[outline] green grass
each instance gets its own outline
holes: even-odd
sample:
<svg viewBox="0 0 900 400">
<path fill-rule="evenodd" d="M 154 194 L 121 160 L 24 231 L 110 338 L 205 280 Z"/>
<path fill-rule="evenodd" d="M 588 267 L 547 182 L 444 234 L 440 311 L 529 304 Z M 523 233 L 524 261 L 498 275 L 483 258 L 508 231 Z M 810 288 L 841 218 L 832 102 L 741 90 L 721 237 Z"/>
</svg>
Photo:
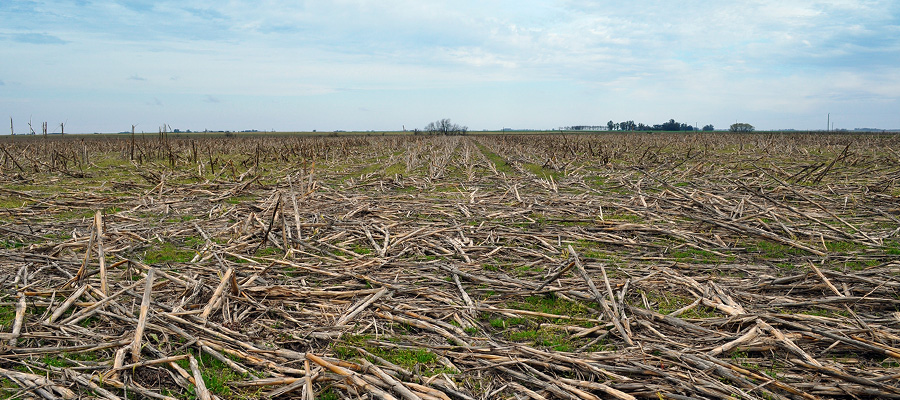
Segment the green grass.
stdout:
<svg viewBox="0 0 900 400">
<path fill-rule="evenodd" d="M 262 248 L 256 251 L 255 256 L 258 257 L 273 256 L 271 255 L 281 254 L 282 252 L 279 248 L 275 247 L 265 247 L 267 248 Z"/>
<path fill-rule="evenodd" d="M 850 317 L 850 315 L 847 311 L 841 310 L 835 310 L 823 308 L 812 308 L 806 310 L 800 311 L 799 314 L 802 314 L 816 316 L 832 318 L 839 317 Z"/>
<path fill-rule="evenodd" d="M 13 382 L 8 379 L 4 377 L 0 377 L 0 396 L 3 396 L 4 398 L 8 398 L 12 396 L 20 390 L 21 388 Z"/>
<path fill-rule="evenodd" d="M 799 267 L 791 263 L 787 262 L 780 262 L 782 263 L 777 263 L 776 266 L 777 267 L 784 270 L 791 271 L 795 270 Z"/>
<path fill-rule="evenodd" d="M 678 261 L 690 263 L 715 263 L 720 258 L 711 252 L 703 250 L 688 247 L 684 247 L 679 249 L 669 252 L 670 257 Z"/>
<path fill-rule="evenodd" d="M 504 158 L 492 152 L 486 147 L 480 144 L 475 143 L 479 149 L 485 156 L 489 160 L 495 165 L 497 171 L 508 175 L 515 174 L 515 170 L 508 163 Z"/>
<path fill-rule="evenodd" d="M 228 385 L 229 382 L 245 380 L 247 377 L 237 373 L 222 362 L 212 357 L 205 353 L 201 353 L 198 358 L 192 349 L 190 353 L 194 355 L 198 362 L 200 371 L 205 385 L 210 392 L 224 398 L 231 398 L 238 394 Z M 190 372 L 189 361 L 186 359 L 177 361 L 177 363 Z"/>
<path fill-rule="evenodd" d="M 877 266 L 877 265 L 881 264 L 881 260 L 874 259 L 870 260 L 860 260 L 848 261 L 844 263 L 844 268 L 855 271 L 861 271 L 871 267 Z"/>
<path fill-rule="evenodd" d="M 543 168 L 541 165 L 529 163 L 525 163 L 524 168 L 536 176 L 548 180 L 552 177 L 554 181 L 558 182 L 562 178 L 564 177 L 564 174 L 550 169 Z"/>
<path fill-rule="evenodd" d="M 192 250 L 179 249 L 174 244 L 166 242 L 162 244 L 160 247 L 147 250 L 144 254 L 144 262 L 148 264 L 155 264 L 171 262 L 180 263 L 188 262 L 193 259 L 195 252 Z"/>
<path fill-rule="evenodd" d="M 425 376 L 432 376 L 443 373 L 454 374 L 458 372 L 439 363 L 437 355 L 426 349 L 420 348 L 413 349 L 397 348 L 384 348 L 373 346 L 368 343 L 373 337 L 369 335 L 345 335 L 343 339 L 346 344 L 361 348 L 370 353 L 408 370 L 417 369 Z M 343 345 L 338 345 L 333 348 L 336 357 L 343 359 L 351 359 L 362 355 L 354 347 Z M 396 338 L 388 338 L 387 340 L 400 341 Z M 369 359 L 370 362 L 376 363 L 375 359 Z"/>
<path fill-rule="evenodd" d="M 550 314 L 577 317 L 590 317 L 593 310 L 582 302 L 572 301 L 561 298 L 551 294 L 543 296 L 541 295 L 530 296 L 526 298 L 521 302 L 513 302 L 506 304 L 508 308 L 538 312 Z"/>
<path fill-rule="evenodd" d="M 185 238 L 182 243 L 184 247 L 187 247 L 193 249 L 198 249 L 206 245 L 206 240 L 201 237 L 197 236 L 190 236 L 192 237 Z"/>
<path fill-rule="evenodd" d="M 240 204 L 242 203 L 251 201 L 256 200 L 257 196 L 251 195 L 244 195 L 242 196 L 236 196 L 225 199 L 226 203 L 233 204 Z"/>
<path fill-rule="evenodd" d="M 656 311 L 661 314 L 668 314 L 689 305 L 693 303 L 694 299 L 672 293 L 644 292 L 652 308 L 655 302 Z M 702 305 L 698 305 L 684 313 L 680 314 L 678 318 L 695 319 L 712 318 L 718 316 L 715 309 Z"/>
<path fill-rule="evenodd" d="M 885 248 L 884 253 L 888 255 L 900 255 L 900 242 L 896 241 L 892 242 L 889 242 L 885 244 Z"/>
<path fill-rule="evenodd" d="M 15 318 L 15 307 L 11 305 L 7 306 L 0 306 L 0 331 L 6 332 L 10 330 Z"/>
<path fill-rule="evenodd" d="M 514 267 L 514 271 L 518 277 L 523 277 L 532 275 L 537 272 L 541 272 L 543 270 L 540 266 L 536 265 L 523 265 L 525 266 Z"/>
<path fill-rule="evenodd" d="M 747 250 L 754 253 L 758 253 L 760 258 L 769 259 L 783 259 L 792 256 L 804 256 L 809 254 L 806 251 L 789 246 L 778 243 L 766 241 L 760 241 L 747 244 Z"/>
<path fill-rule="evenodd" d="M 577 251 L 580 257 L 586 259 L 591 259 L 604 260 L 616 264 L 621 263 L 622 259 L 608 251 L 604 244 L 599 243 L 587 240 L 579 239 L 573 244 L 573 248 Z"/>
<path fill-rule="evenodd" d="M 383 170 L 382 175 L 386 177 L 391 177 L 397 174 L 402 174 L 406 173 L 406 168 L 405 163 L 399 162 L 387 167 Z"/>
<path fill-rule="evenodd" d="M 502 331 L 502 336 L 513 342 L 526 343 L 534 346 L 557 351 L 570 352 L 590 343 L 594 339 L 588 338 L 576 338 L 564 330 L 553 326 L 542 326 L 540 321 L 545 321 L 545 318 L 535 317 L 523 318 L 519 317 L 507 318 L 496 317 L 487 319 L 489 326 L 495 331 Z M 603 341 L 588 346 L 585 351 L 599 351 L 607 348 Z M 570 321 L 557 320 L 555 323 L 569 325 L 581 325 L 586 328 L 595 324 L 587 321 L 574 324 Z M 562 311 L 554 308 L 545 308 L 544 311 Z M 487 318 L 486 314 L 482 314 L 482 320 Z"/>
<path fill-rule="evenodd" d="M 15 197 L 0 197 L 0 209 L 13 209 L 17 208 L 22 207 L 33 202 Z"/>
<path fill-rule="evenodd" d="M 168 223 L 188 222 L 197 218 L 196 216 L 190 215 L 180 215 L 182 216 L 177 216 L 173 218 L 169 218 L 164 221 Z"/>
<path fill-rule="evenodd" d="M 16 248 L 20 248 L 25 246 L 25 243 L 21 242 L 14 241 L 12 240 L 3 239 L 1 240 L 0 241 L 0 248 L 12 249 Z"/>
<path fill-rule="evenodd" d="M 352 251 L 358 254 L 363 255 L 367 255 L 371 253 L 371 249 L 359 244 L 356 244 L 352 249 Z"/>
<path fill-rule="evenodd" d="M 584 177 L 584 182 L 590 187 L 596 189 L 608 189 L 609 183 L 606 177 L 599 176 L 595 176 L 591 175 L 593 176 L 588 176 Z"/>
<path fill-rule="evenodd" d="M 825 242 L 825 246 L 829 252 L 838 252 L 842 253 L 853 252 L 862 250 L 867 247 L 853 242 L 833 241 Z"/>
<path fill-rule="evenodd" d="M 67 367 L 70 363 L 64 359 L 60 357 L 56 356 L 51 356 L 47 355 L 49 356 L 44 356 L 41 360 L 42 363 L 49 366 L 61 368 Z"/>
<path fill-rule="evenodd" d="M 536 329 L 529 329 L 517 331 L 511 331 L 507 333 L 507 337 L 510 341 L 519 342 L 528 342 L 540 347 L 547 348 L 557 351 L 567 352 L 574 351 L 586 340 L 582 339 L 574 339 L 571 335 L 560 329 L 545 327 L 541 327 Z"/>
<path fill-rule="evenodd" d="M 617 221 L 636 223 L 640 223 L 644 220 L 641 216 L 625 212 L 618 211 L 613 213 L 607 214 L 604 215 L 604 220 Z"/>
</svg>

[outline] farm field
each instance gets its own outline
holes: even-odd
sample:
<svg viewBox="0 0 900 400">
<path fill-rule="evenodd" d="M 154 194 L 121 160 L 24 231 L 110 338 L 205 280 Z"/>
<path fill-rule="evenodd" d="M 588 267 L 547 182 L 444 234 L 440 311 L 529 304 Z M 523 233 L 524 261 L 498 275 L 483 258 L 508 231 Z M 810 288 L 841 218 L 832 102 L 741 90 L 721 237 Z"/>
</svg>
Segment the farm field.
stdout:
<svg viewBox="0 0 900 400">
<path fill-rule="evenodd" d="M 581 135 L 351 136 L 122 137 L 0 138 L 0 398 L 437 399 L 734 399 L 900 398 L 900 135 L 634 134 Z"/>
</svg>

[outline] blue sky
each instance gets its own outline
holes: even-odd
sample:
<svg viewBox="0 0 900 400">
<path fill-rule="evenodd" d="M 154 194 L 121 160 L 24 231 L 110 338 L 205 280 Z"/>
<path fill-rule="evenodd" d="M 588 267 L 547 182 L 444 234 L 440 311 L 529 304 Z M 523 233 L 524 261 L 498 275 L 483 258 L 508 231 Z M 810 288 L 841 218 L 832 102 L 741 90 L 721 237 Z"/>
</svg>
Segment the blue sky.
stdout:
<svg viewBox="0 0 900 400">
<path fill-rule="evenodd" d="M 653 124 L 670 120 L 725 128 L 736 121 L 752 123 L 759 129 L 825 129 L 827 112 L 837 128 L 900 128 L 900 2 L 893 0 L 620 1 L 550 0 L 429 1 L 425 0 L 208 1 L 182 0 L 45 1 L 2 0 L 0 8 L 0 112 L 13 118 L 17 135 L 47 120 L 52 128 L 66 121 L 66 132 L 113 132 L 131 129 L 154 132 L 164 123 L 178 129 L 277 130 L 393 130 L 418 128 L 443 117 L 477 130 L 508 127 L 541 129 L 629 120 Z"/>
</svg>

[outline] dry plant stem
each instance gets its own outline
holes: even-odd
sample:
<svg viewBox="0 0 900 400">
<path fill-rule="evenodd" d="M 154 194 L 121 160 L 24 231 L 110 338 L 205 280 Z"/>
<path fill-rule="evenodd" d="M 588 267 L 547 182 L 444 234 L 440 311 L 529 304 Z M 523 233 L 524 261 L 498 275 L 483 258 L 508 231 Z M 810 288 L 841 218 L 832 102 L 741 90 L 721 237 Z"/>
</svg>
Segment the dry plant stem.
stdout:
<svg viewBox="0 0 900 400">
<path fill-rule="evenodd" d="M 17 343 L 17 338 L 21 333 L 23 325 L 27 305 L 24 293 L 19 293 L 17 297 L 18 297 L 16 304 L 15 314 L 12 331 L 11 337 L 8 343 L 10 347 L 16 347 Z"/>
<path fill-rule="evenodd" d="M 202 341 L 198 340 L 197 343 L 201 350 L 206 353 L 215 358 L 233 370 L 240 374 L 244 375 L 248 375 L 251 373 L 248 370 L 227 357 L 223 356 L 222 354 L 208 346 Z"/>
<path fill-rule="evenodd" d="M 762 331 L 757 327 L 752 327 L 748 332 L 736 339 L 721 346 L 715 348 L 708 353 L 711 356 L 716 356 L 721 354 L 726 353 L 735 348 L 742 345 L 748 344 L 758 337 Z"/>
<path fill-rule="evenodd" d="M 292 182 L 290 174 L 287 174 L 287 180 L 288 180 L 294 214 L 295 227 L 296 231 L 296 236 L 297 240 L 302 240 L 303 236 L 302 235 L 301 221 L 300 216 L 299 209 L 296 197 L 296 193 Z"/>
<path fill-rule="evenodd" d="M 143 283 L 143 279 L 123 289 L 107 297 L 105 297 L 91 305 L 73 314 L 68 318 L 60 322 L 61 325 L 75 324 L 93 315 L 96 310 L 113 301 L 122 294 L 133 289 L 142 283 Z"/>
<path fill-rule="evenodd" d="M 565 266 L 549 278 L 536 288 L 535 287 L 534 292 L 539 292 L 545 287 L 552 282 L 557 280 L 564 274 L 570 270 L 575 264 L 574 260 L 573 262 L 568 262 Z"/>
<path fill-rule="evenodd" d="M 73 278 L 71 279 L 62 286 L 65 288 L 76 283 L 82 279 L 86 273 L 86 271 L 90 258 L 91 252 L 96 235 L 96 226 L 92 225 L 91 232 L 89 236 L 89 240 L 81 266 Z"/>
<path fill-rule="evenodd" d="M 123 370 L 134 369 L 147 366 L 162 364 L 166 364 L 181 360 L 186 359 L 190 357 L 190 355 L 178 355 L 155 360 L 148 360 L 140 362 L 129 364 L 124 365 L 116 366 L 105 374 L 106 377 L 110 377 L 114 373 L 119 372 Z"/>
<path fill-rule="evenodd" d="M 361 302 L 348 309 L 346 314 L 342 316 L 335 322 L 335 326 L 341 326 L 352 320 L 360 313 L 373 303 L 383 296 L 388 292 L 388 288 L 382 288 L 377 292 L 370 295 Z"/>
<path fill-rule="evenodd" d="M 822 271 L 813 264 L 809 262 L 810 267 L 816 274 L 827 286 L 833 292 L 838 296 L 842 297 L 846 297 L 844 294 L 840 292 L 822 272 Z"/>
<path fill-rule="evenodd" d="M 455 284 L 460 292 L 464 302 L 468 308 L 469 314 L 474 315 L 475 304 L 470 297 L 463 287 L 458 274 L 453 274 L 453 279 Z"/>
<path fill-rule="evenodd" d="M 113 363 L 113 368 L 108 378 L 114 380 L 119 380 L 120 375 L 119 372 L 121 368 L 124 364 L 126 355 L 130 348 L 128 347 L 122 347 L 115 352 Z"/>
<path fill-rule="evenodd" d="M 78 298 L 80 298 L 89 287 L 91 285 L 84 285 L 79 288 L 62 303 L 51 315 L 46 321 L 48 324 L 53 322 L 69 309 Z"/>
<path fill-rule="evenodd" d="M 109 379 L 104 381 L 101 376 L 95 375 L 91 376 L 91 380 L 98 384 L 107 385 L 120 389 L 138 393 L 146 398 L 151 398 L 163 400 L 178 400 L 178 399 L 168 396 L 161 395 L 140 386 L 130 383 Z"/>
<path fill-rule="evenodd" d="M 625 329 L 617 315 L 609 306 L 596 288 L 591 278 L 587 273 L 573 248 L 570 244 L 567 249 L 574 259 L 575 265 L 582 277 L 588 285 L 591 293 L 595 299 L 602 307 L 606 314 L 611 320 L 622 339 L 625 341 L 628 346 L 633 346 L 634 343 Z"/>
<path fill-rule="evenodd" d="M 31 383 L 32 387 L 45 387 L 53 391 L 56 395 L 51 395 L 51 399 L 55 398 L 72 399 L 76 397 L 75 393 L 69 389 L 59 385 L 52 381 L 42 376 L 18 371 L 4 369 L 0 368 L 0 375 L 13 379 L 23 381 L 27 383 Z"/>
<path fill-rule="evenodd" d="M 311 375 L 309 360 L 304 360 L 304 366 L 306 374 L 304 380 L 304 400 L 314 400 L 315 396 L 315 390 L 312 383 L 313 379 Z M 298 226 L 298 235 L 299 233 L 299 224 Z"/>
<path fill-rule="evenodd" d="M 415 395 L 400 382 L 395 379 L 376 366 L 365 360 L 361 360 L 361 365 L 363 368 L 363 372 L 372 373 L 391 387 L 391 389 L 401 395 L 401 397 L 407 400 L 421 400 L 421 398 Z"/>
<path fill-rule="evenodd" d="M 346 378 L 349 383 L 356 387 L 365 391 L 378 399 L 387 400 L 396 400 L 395 397 L 373 385 L 362 378 L 356 373 L 339 366 L 333 364 L 311 353 L 307 353 L 305 357 L 330 371 Z"/>
<path fill-rule="evenodd" d="M 146 327 L 151 299 L 151 295 L 153 287 L 153 280 L 155 271 L 155 267 L 148 270 L 145 280 L 145 286 L 140 309 L 139 317 L 131 347 L 131 356 L 132 362 L 136 363 L 140 360 L 141 346 L 142 339 L 145 327 Z"/>
<path fill-rule="evenodd" d="M 218 305 L 220 301 L 226 285 L 230 284 L 234 273 L 234 268 L 229 268 L 224 274 L 210 299 L 200 315 L 200 319 L 205 320 L 209 317 L 209 315 Z"/>
<path fill-rule="evenodd" d="M 85 377 L 85 376 L 71 369 L 65 369 L 65 375 L 79 384 L 85 386 L 95 393 L 98 394 L 104 398 L 110 400 L 121 400 L 121 398 L 117 396 L 113 393 L 101 387 L 95 383 L 91 381 L 89 377 Z"/>
<path fill-rule="evenodd" d="M 193 375 L 195 387 L 195 393 L 198 398 L 202 400 L 212 400 L 212 397 L 207 388 L 204 381 L 196 359 L 192 356 L 188 356 L 189 362 L 190 367 Z"/>
<path fill-rule="evenodd" d="M 107 269 L 104 250 L 103 239 L 103 228 L 102 213 L 98 210 L 94 217 L 95 229 L 97 233 L 97 245 L 100 280 L 100 290 L 104 295 L 108 295 L 108 288 Z"/>
<path fill-rule="evenodd" d="M 295 391 L 299 389 L 303 391 L 302 397 L 305 399 L 311 399 L 311 397 L 307 396 L 307 387 L 312 387 L 307 385 L 307 381 L 304 379 L 296 379 L 292 378 L 293 382 L 281 387 L 268 392 L 265 395 L 266 398 L 276 398 L 285 394 Z"/>
</svg>

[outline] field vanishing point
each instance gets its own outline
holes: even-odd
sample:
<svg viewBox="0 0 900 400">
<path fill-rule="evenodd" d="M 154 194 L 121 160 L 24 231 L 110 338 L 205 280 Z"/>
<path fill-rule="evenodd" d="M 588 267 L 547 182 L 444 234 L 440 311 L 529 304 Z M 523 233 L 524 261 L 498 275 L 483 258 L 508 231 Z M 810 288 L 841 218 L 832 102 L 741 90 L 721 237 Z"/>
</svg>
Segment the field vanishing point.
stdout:
<svg viewBox="0 0 900 400">
<path fill-rule="evenodd" d="M 130 136 L 0 137 L 0 398 L 319 399 L 900 399 L 900 135 L 670 133 L 585 135 L 345 136 L 240 135 L 234 136 Z"/>
</svg>

